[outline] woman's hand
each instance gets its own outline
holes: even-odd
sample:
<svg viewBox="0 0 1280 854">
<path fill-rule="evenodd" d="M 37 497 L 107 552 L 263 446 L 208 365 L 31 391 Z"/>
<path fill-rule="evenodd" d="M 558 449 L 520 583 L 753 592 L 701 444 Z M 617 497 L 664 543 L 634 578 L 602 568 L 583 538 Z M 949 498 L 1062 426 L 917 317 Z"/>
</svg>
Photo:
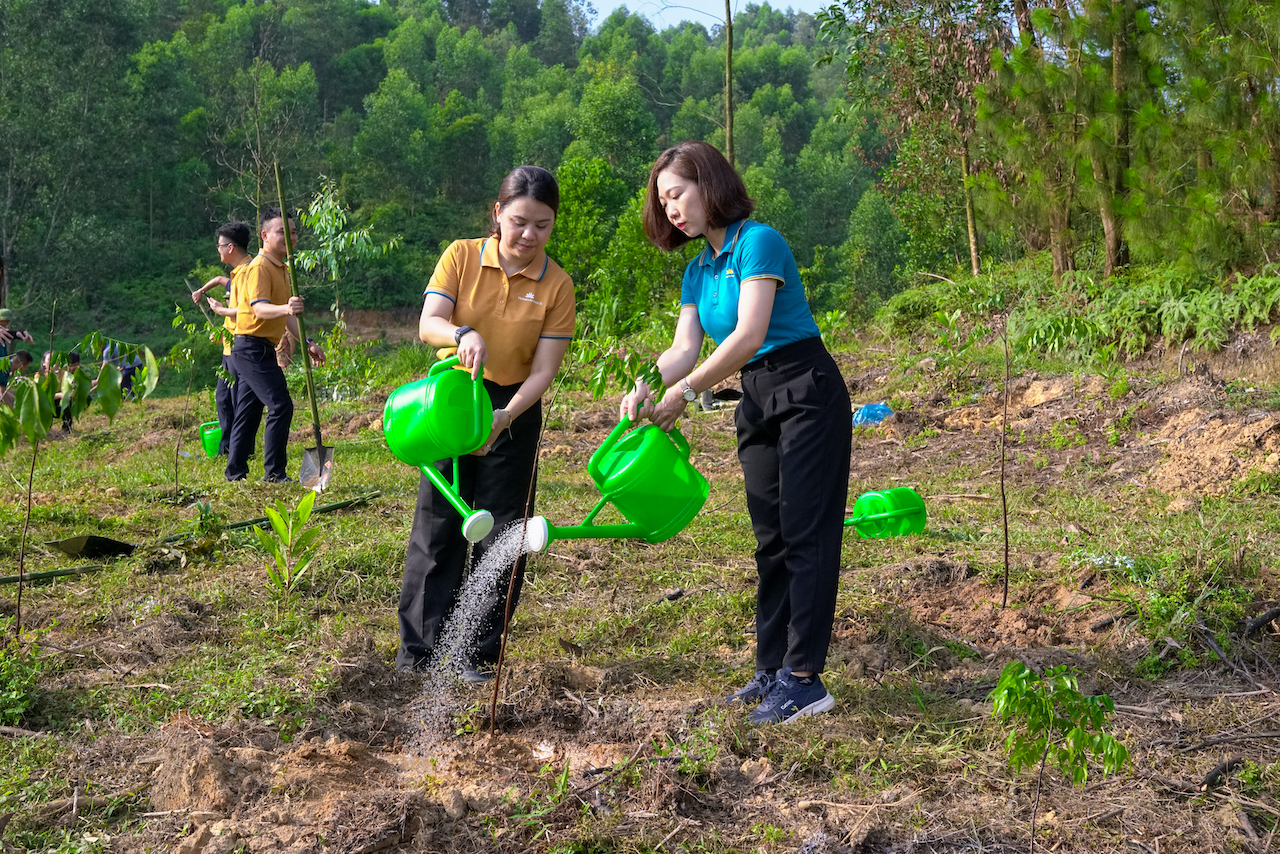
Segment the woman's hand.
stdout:
<svg viewBox="0 0 1280 854">
<path fill-rule="evenodd" d="M 459 361 L 462 366 L 471 370 L 471 376 L 473 380 L 477 379 L 487 358 L 487 350 L 485 342 L 481 334 L 473 329 L 467 332 L 458 343 L 456 351 Z"/>
<path fill-rule="evenodd" d="M 619 409 L 619 418 L 627 417 L 633 422 L 638 421 L 640 416 L 647 407 L 652 411 L 653 405 L 653 394 L 647 383 L 641 380 L 637 380 L 633 390 L 622 399 Z"/>
<path fill-rule="evenodd" d="M 510 429 L 514 419 L 507 409 L 494 409 L 493 417 L 489 436 L 484 444 L 471 453 L 476 456 L 486 456 L 490 451 L 500 431 Z"/>
<path fill-rule="evenodd" d="M 679 416 L 682 415 L 689 402 L 684 399 L 682 389 L 676 384 L 668 388 L 653 412 L 649 416 L 651 421 L 665 431 L 671 430 Z"/>
</svg>

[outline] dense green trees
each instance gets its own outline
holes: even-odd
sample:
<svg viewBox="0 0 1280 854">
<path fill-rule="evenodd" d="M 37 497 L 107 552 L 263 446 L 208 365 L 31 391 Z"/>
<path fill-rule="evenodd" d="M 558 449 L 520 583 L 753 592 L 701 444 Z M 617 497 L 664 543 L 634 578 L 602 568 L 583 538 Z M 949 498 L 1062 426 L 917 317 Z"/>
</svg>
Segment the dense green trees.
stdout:
<svg viewBox="0 0 1280 854">
<path fill-rule="evenodd" d="M 1131 262 L 1177 260 L 1207 272 L 1246 270 L 1277 260 L 1280 115 L 1276 100 L 1280 78 L 1280 7 L 1257 0 L 1232 0 L 1208 5 L 1180 0 L 1029 0 L 993 4 L 964 0 L 843 0 L 820 18 L 831 54 L 848 73 L 852 98 L 871 116 L 879 116 L 897 148 L 897 161 L 887 175 L 892 207 L 917 245 L 922 234 L 941 235 L 956 218 L 943 180 L 931 202 L 920 193 L 929 175 L 939 179 L 949 172 L 975 200 L 978 233 L 998 237 L 1002 251 L 1050 249 L 1054 276 L 1061 277 L 1078 266 L 1081 248 L 1099 253 L 1106 278 Z M 942 253 L 909 251 L 906 267 L 919 269 L 938 262 Z"/>
<path fill-rule="evenodd" d="M 181 277 L 209 257 L 209 235 L 220 220 L 256 217 L 270 164 L 280 161 L 301 206 L 327 179 L 374 240 L 402 237 L 398 251 L 350 266 L 341 292 L 348 307 L 394 307 L 416 303 L 444 241 L 484 232 L 498 180 L 525 161 L 559 171 L 566 205 L 553 247 L 603 328 L 623 331 L 676 293 L 680 264 L 646 254 L 637 216 L 648 165 L 663 147 L 689 137 L 725 145 L 725 29 L 688 22 L 661 32 L 623 7 L 591 27 L 583 0 L 46 0 L 0 0 L 0 299 L 41 317 L 55 296 L 68 322 L 150 332 L 166 326 L 137 305 L 162 313 L 184 294 Z M 1280 110 L 1277 106 L 1280 11 L 1254 0 L 1223 0 L 1213 10 L 1187 0 L 901 0 L 845 0 L 817 19 L 752 3 L 739 11 L 733 26 L 735 155 L 763 219 L 779 228 L 794 248 L 816 309 L 856 308 L 868 294 L 889 295 L 916 272 L 979 266 L 980 256 L 1048 249 L 1060 277 L 1095 255 L 1107 276 L 1131 262 L 1178 257 L 1209 271 L 1250 270 L 1279 257 Z"/>
<path fill-rule="evenodd" d="M 503 173 L 523 162 L 558 170 L 566 203 L 551 251 L 574 274 L 582 298 L 623 313 L 612 326 L 618 331 L 676 292 L 680 265 L 648 254 L 639 225 L 639 200 L 649 166 L 661 148 L 692 136 L 724 145 L 724 31 L 688 23 L 662 32 L 623 7 L 592 28 L 583 0 L 257 0 L 49 0 L 0 0 L 0 159 L 8 185 L 0 200 L 0 299 L 34 312 L 57 298 L 66 323 L 118 323 L 121 332 L 155 332 L 156 318 L 184 294 L 181 277 L 208 258 L 212 227 L 230 217 L 253 221 L 269 197 L 267 175 L 279 161 L 300 206 L 327 179 L 375 239 L 402 237 L 398 251 L 351 266 L 341 292 L 347 307 L 396 307 L 417 301 L 444 241 L 486 230 L 489 206 Z M 837 71 L 814 69 L 816 26 L 807 16 L 748 3 L 734 25 L 739 164 L 759 202 L 759 216 L 782 229 L 806 265 L 824 245 L 835 294 L 848 294 L 853 265 L 837 261 L 858 199 L 875 182 L 876 136 L 832 118 L 841 106 Z"/>
</svg>

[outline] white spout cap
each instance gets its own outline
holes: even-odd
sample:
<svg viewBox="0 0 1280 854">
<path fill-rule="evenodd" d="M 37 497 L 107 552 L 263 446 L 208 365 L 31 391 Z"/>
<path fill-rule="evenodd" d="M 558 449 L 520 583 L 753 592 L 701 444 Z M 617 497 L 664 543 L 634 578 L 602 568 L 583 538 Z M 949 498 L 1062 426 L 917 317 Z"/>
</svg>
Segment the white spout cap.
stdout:
<svg viewBox="0 0 1280 854">
<path fill-rule="evenodd" d="M 548 547 L 551 540 L 549 523 L 544 516 L 539 515 L 531 517 L 527 521 L 525 531 L 524 547 L 526 552 L 542 552 Z"/>
<path fill-rule="evenodd" d="M 479 510 L 474 512 L 464 520 L 462 530 L 465 539 L 472 544 L 484 539 L 492 530 L 494 526 L 494 520 L 492 514 L 486 510 Z"/>
</svg>

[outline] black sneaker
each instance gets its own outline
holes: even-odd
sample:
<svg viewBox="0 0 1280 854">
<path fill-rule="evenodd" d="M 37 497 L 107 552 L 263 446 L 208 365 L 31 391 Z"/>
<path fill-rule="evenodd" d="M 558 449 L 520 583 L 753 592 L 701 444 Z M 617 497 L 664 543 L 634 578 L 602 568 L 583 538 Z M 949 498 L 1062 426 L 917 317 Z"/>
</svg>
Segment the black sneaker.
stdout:
<svg viewBox="0 0 1280 854">
<path fill-rule="evenodd" d="M 492 681 L 496 675 L 496 666 L 488 663 L 464 669 L 460 675 L 461 680 L 469 684 L 483 684 Z"/>
<path fill-rule="evenodd" d="M 752 724 L 788 723 L 803 717 L 827 712 L 835 706 L 835 700 L 827 691 L 818 674 L 802 678 L 794 676 L 789 668 L 783 668 L 759 706 L 749 715 Z"/>
<path fill-rule="evenodd" d="M 758 702 L 765 697 L 776 680 L 774 673 L 764 670 L 759 670 L 747 684 L 725 698 L 725 702 L 731 704 L 740 704 L 744 705 Z"/>
<path fill-rule="evenodd" d="M 264 483 L 277 484 L 290 484 L 294 485 L 298 484 L 298 481 L 290 477 L 286 476 L 279 478 L 264 478 Z"/>
</svg>

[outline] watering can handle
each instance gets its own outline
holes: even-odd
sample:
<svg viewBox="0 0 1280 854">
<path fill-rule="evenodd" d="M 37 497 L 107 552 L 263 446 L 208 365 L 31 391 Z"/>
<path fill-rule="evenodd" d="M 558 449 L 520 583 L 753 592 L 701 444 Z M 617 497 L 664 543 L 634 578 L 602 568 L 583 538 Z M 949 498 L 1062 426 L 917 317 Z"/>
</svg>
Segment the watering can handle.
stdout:
<svg viewBox="0 0 1280 854">
<path fill-rule="evenodd" d="M 597 459 L 603 459 L 626 431 L 633 425 L 629 416 L 623 415 L 618 424 L 588 461 L 588 471 L 593 480 L 599 483 L 604 479 L 604 475 L 600 472 Z"/>
<path fill-rule="evenodd" d="M 599 468 L 597 458 L 603 459 L 624 433 L 630 429 L 633 423 L 629 416 L 623 415 L 619 422 L 588 462 L 588 471 L 592 478 L 598 483 L 605 479 Z M 677 427 L 673 427 L 667 434 L 684 457 L 688 459 L 690 452 L 690 447 L 687 440 Z"/>
<path fill-rule="evenodd" d="M 483 362 L 480 366 L 481 375 L 476 378 L 473 387 L 473 410 L 475 414 L 474 430 L 476 435 L 487 433 L 491 425 L 483 423 L 482 408 L 480 404 L 482 399 L 483 385 Z M 430 367 L 427 375 L 431 376 L 455 368 L 459 363 L 459 358 L 456 354 L 447 358 L 438 361 Z"/>
<path fill-rule="evenodd" d="M 438 361 L 429 368 L 428 377 L 439 372 L 453 368 L 459 364 L 459 359 L 457 355 L 454 355 Z"/>
</svg>

